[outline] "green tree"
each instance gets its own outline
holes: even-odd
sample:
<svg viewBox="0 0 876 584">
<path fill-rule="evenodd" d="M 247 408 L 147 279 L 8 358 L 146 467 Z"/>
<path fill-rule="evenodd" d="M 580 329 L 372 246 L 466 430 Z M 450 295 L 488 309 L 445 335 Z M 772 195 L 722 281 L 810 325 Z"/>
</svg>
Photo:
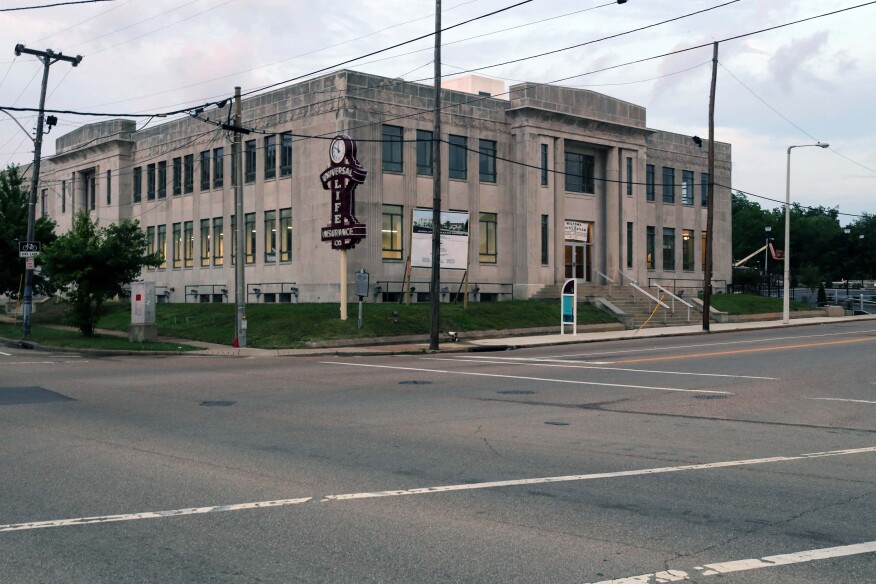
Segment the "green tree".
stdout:
<svg viewBox="0 0 876 584">
<path fill-rule="evenodd" d="M 813 291 L 822 283 L 822 276 L 817 266 L 811 263 L 804 264 L 800 270 L 799 281 L 800 283 L 811 291 Z"/>
<path fill-rule="evenodd" d="M 28 202 L 28 192 L 24 184 L 24 179 L 16 167 L 10 166 L 4 170 L 0 170 L 0 293 L 14 297 L 18 296 L 24 272 L 24 261 L 18 257 L 18 242 L 26 240 L 27 232 Z M 35 239 L 46 246 L 52 243 L 56 237 L 54 233 L 56 223 L 48 217 L 40 217 L 35 220 Z M 33 284 L 35 294 L 46 294 L 52 291 L 46 280 L 38 274 L 34 274 Z"/>
<path fill-rule="evenodd" d="M 124 295 L 124 286 L 138 277 L 143 267 L 160 265 L 161 260 L 158 254 L 147 254 L 147 239 L 145 233 L 140 229 L 138 221 L 127 220 L 101 228 L 83 209 L 74 216 L 72 230 L 61 236 L 42 252 L 43 271 L 53 284 L 66 289 L 70 306 L 69 321 L 86 336 L 93 336 L 94 328 L 104 302 L 116 296 Z"/>
</svg>

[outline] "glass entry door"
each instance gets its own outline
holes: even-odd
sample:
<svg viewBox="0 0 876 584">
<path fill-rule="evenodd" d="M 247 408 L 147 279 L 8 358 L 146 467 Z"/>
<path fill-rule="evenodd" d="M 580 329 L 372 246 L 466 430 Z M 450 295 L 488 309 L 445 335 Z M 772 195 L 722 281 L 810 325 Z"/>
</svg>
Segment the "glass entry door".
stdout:
<svg viewBox="0 0 876 584">
<path fill-rule="evenodd" d="M 586 282 L 591 282 L 590 270 L 591 260 L 591 245 L 581 242 L 567 242 L 565 244 L 565 278 L 574 278 Z"/>
</svg>

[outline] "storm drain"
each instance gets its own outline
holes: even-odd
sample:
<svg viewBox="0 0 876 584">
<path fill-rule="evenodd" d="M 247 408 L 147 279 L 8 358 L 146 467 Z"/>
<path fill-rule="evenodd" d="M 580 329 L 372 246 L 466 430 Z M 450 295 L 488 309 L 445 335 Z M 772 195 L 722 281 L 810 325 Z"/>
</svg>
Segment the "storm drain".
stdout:
<svg viewBox="0 0 876 584">
<path fill-rule="evenodd" d="M 54 402 L 74 401 L 74 399 L 41 387 L 31 386 L 33 387 L 0 387 L 0 406 L 10 405 L 33 404 L 38 404 Z"/>
<path fill-rule="evenodd" d="M 432 383 L 431 381 L 421 380 L 405 380 L 407 381 L 402 381 L 398 383 L 401 385 L 428 385 Z"/>
<path fill-rule="evenodd" d="M 225 407 L 234 405 L 237 402 L 226 400 L 218 400 L 216 401 L 203 401 L 199 404 L 202 406 L 213 407 Z"/>
<path fill-rule="evenodd" d="M 498 394 L 515 395 L 530 395 L 538 393 L 532 390 L 503 390 L 501 391 L 497 391 Z"/>
<path fill-rule="evenodd" d="M 725 399 L 729 396 L 723 395 L 698 395 L 693 397 L 696 399 L 705 400 Z"/>
</svg>

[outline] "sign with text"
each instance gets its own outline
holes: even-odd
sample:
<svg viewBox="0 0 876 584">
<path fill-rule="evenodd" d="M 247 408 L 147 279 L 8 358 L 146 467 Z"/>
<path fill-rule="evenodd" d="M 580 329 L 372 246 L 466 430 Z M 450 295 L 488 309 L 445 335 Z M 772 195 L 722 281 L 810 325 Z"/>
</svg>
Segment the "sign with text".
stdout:
<svg viewBox="0 0 876 584">
<path fill-rule="evenodd" d="M 440 256 L 439 263 L 441 269 L 467 269 L 469 242 L 469 213 L 458 211 L 441 211 L 440 240 Z M 411 267 L 432 268 L 432 235 L 433 231 L 432 220 L 432 209 L 415 209 L 413 215 L 413 225 L 411 247 Z"/>
<path fill-rule="evenodd" d="M 345 250 L 353 249 L 367 235 L 366 225 L 359 222 L 355 215 L 355 190 L 358 185 L 364 183 L 368 172 L 356 159 L 357 149 L 355 141 L 346 134 L 340 134 L 331 141 L 329 152 L 331 165 L 319 177 L 324 189 L 331 191 L 331 222 L 321 229 L 321 241 L 331 242 L 332 249 Z"/>
<path fill-rule="evenodd" d="M 19 258 L 28 258 L 37 256 L 41 250 L 41 242 L 35 241 L 19 241 Z"/>
<path fill-rule="evenodd" d="M 579 221 L 567 220 L 565 222 L 565 241 L 579 241 L 587 243 L 588 241 L 588 223 Z"/>
</svg>

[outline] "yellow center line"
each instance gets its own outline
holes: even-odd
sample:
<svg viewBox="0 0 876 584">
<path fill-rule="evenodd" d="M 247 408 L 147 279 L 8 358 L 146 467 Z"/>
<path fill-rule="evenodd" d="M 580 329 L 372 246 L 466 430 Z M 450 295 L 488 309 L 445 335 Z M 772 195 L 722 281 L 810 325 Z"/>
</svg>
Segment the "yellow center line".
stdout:
<svg viewBox="0 0 876 584">
<path fill-rule="evenodd" d="M 706 357 L 747 353 L 763 352 L 784 350 L 846 344 L 872 341 L 876 341 L 876 337 L 864 338 L 806 344 L 786 345 L 771 347 L 732 350 L 728 351 L 721 351 L 706 353 L 691 354 L 623 360 L 619 361 L 615 361 L 612 363 L 634 363 L 654 361 L 685 359 L 699 357 Z"/>
</svg>

